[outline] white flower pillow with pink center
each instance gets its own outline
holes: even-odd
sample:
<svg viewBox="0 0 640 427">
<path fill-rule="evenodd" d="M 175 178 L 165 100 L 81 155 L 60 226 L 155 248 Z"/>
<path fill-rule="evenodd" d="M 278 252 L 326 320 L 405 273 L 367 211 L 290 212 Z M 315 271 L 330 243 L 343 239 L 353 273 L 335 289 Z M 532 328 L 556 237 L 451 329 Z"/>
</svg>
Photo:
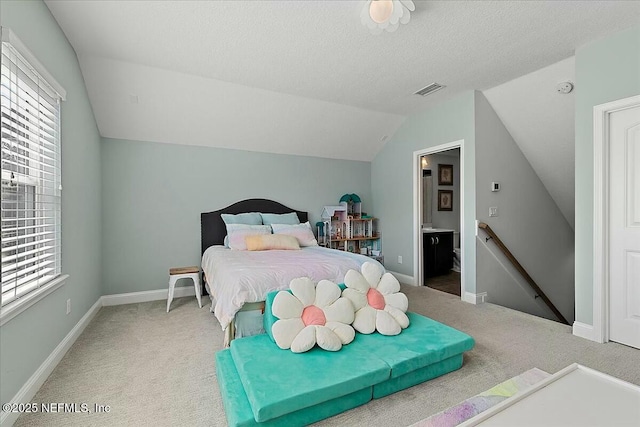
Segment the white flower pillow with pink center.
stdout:
<svg viewBox="0 0 640 427">
<path fill-rule="evenodd" d="M 282 349 L 289 349 L 296 354 L 308 351 L 316 345 L 325 350 L 332 351 L 338 351 L 345 345 L 353 341 L 356 333 L 351 325 L 354 319 L 354 308 L 348 299 L 341 297 L 341 289 L 334 283 L 327 280 L 321 280 L 316 287 L 310 278 L 299 278 L 291 281 L 290 285 L 291 293 L 284 291 L 278 292 L 272 304 L 272 313 L 279 319 L 273 324 L 272 333 L 277 345 Z"/>
<path fill-rule="evenodd" d="M 351 301 L 355 310 L 355 319 L 352 325 L 355 330 L 364 334 L 370 334 L 377 330 L 381 335 L 396 335 L 409 325 L 409 320 L 405 313 L 408 307 L 408 298 L 400 290 L 400 285 L 398 281 L 391 273 L 385 273 L 380 265 L 369 262 L 365 262 L 361 267 L 361 273 L 350 269 L 345 276 L 344 282 L 347 287 L 343 292 L 343 296 Z"/>
</svg>

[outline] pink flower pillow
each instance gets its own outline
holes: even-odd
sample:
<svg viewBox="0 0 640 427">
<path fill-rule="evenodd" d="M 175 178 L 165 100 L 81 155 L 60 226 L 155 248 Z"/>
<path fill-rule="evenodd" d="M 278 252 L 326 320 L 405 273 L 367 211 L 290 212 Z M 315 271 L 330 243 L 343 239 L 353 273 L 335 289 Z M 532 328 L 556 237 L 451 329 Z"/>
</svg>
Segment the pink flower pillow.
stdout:
<svg viewBox="0 0 640 427">
<path fill-rule="evenodd" d="M 328 351 L 337 351 L 354 340 L 355 332 L 351 324 L 354 319 L 354 312 L 352 304 L 348 299 L 341 297 L 341 289 L 334 283 L 327 280 L 321 280 L 316 286 L 310 278 L 297 278 L 290 282 L 291 293 L 281 290 L 275 297 L 272 304 L 272 314 L 279 319 L 273 324 L 271 331 L 276 344 L 282 349 L 290 349 L 295 353 L 305 352 L 316 346 Z"/>
<path fill-rule="evenodd" d="M 390 273 L 385 273 L 381 265 L 366 261 L 361 267 L 361 273 L 350 269 L 345 276 L 344 282 L 347 287 L 341 294 L 352 302 L 355 312 L 355 318 L 352 326 L 358 332 L 365 334 L 370 334 L 376 331 L 383 335 L 397 335 L 410 324 L 406 313 L 408 306 L 407 296 L 400 292 L 400 285 L 397 279 Z"/>
</svg>

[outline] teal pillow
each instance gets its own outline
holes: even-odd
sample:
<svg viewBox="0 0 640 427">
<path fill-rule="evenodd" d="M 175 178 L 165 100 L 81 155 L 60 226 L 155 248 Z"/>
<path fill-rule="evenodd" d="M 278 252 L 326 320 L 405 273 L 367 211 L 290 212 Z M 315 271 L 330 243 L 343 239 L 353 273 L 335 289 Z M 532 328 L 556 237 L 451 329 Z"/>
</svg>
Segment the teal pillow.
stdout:
<svg viewBox="0 0 640 427">
<path fill-rule="evenodd" d="M 299 218 L 295 212 L 284 214 L 277 214 L 261 213 L 262 220 L 262 224 L 266 225 L 277 224 L 282 224 L 293 225 L 300 224 Z"/>
<path fill-rule="evenodd" d="M 260 213 L 256 212 L 251 213 L 231 214 L 221 214 L 221 217 L 226 225 L 233 224 L 258 225 L 262 225 L 262 218 Z"/>
</svg>

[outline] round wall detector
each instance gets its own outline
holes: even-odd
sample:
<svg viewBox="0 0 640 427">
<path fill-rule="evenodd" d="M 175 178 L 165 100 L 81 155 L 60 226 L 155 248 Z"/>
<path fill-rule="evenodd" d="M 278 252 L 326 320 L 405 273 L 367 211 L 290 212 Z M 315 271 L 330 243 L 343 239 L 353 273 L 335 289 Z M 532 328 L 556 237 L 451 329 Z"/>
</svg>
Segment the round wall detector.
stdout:
<svg viewBox="0 0 640 427">
<path fill-rule="evenodd" d="M 566 81 L 568 82 L 563 82 L 559 83 L 556 87 L 557 92 L 561 94 L 568 94 L 573 91 L 574 86 L 572 82 Z"/>
</svg>

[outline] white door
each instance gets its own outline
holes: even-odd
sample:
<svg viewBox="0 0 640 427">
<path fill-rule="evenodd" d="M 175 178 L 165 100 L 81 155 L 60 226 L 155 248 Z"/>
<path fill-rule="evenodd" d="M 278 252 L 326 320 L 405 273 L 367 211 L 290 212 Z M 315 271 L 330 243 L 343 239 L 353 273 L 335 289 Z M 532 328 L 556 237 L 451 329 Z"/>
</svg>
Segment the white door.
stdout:
<svg viewBox="0 0 640 427">
<path fill-rule="evenodd" d="M 610 168 L 609 207 L 609 267 L 610 310 L 609 335 L 610 340 L 635 347 L 640 349 L 640 105 L 611 113 L 609 125 Z"/>
</svg>

